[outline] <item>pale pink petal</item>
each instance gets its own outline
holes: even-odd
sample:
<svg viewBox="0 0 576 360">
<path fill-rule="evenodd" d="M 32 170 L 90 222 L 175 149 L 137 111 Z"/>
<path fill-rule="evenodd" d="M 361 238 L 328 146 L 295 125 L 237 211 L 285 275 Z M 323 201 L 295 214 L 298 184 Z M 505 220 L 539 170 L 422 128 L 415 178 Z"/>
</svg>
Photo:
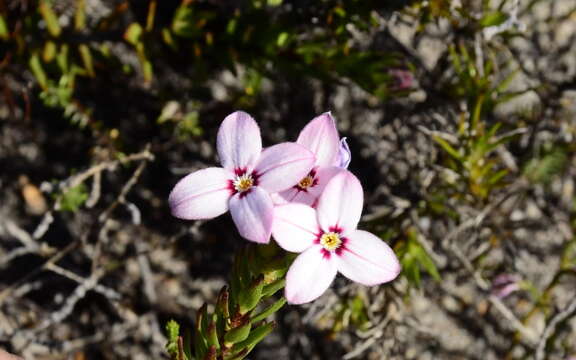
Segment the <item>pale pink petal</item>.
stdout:
<svg viewBox="0 0 576 360">
<path fill-rule="evenodd" d="M 185 177 L 178 182 L 171 192 L 168 199 L 172 214 L 176 217 L 184 219 L 210 219 L 218 216 L 224 213 L 228 210 L 228 202 L 232 193 L 229 183 L 233 176 L 231 172 L 225 169 L 214 167 L 196 171 L 190 174 Z"/>
<path fill-rule="evenodd" d="M 261 137 L 259 127 L 250 115 L 242 111 L 236 111 L 226 117 L 220 126 L 217 136 L 217 148 L 221 163 L 224 168 L 233 171 L 237 169 L 245 169 L 251 171 L 259 157 L 262 149 Z"/>
<path fill-rule="evenodd" d="M 272 146 L 263 150 L 255 168 L 258 178 L 258 185 L 264 188 L 270 192 L 279 192 L 287 189 L 297 184 L 301 179 L 307 175 L 314 165 L 315 157 L 310 151 L 303 147 L 294 143 L 287 142 Z"/>
<path fill-rule="evenodd" d="M 267 192 L 258 186 L 254 186 L 247 193 L 237 193 L 231 198 L 229 203 L 231 215 L 240 235 L 248 240 L 260 243 L 268 243 L 270 238 L 274 212 L 272 200 Z"/>
<path fill-rule="evenodd" d="M 285 295 L 288 303 L 295 304 L 300 304 L 312 301 L 324 293 L 328 288 L 337 274 L 336 260 L 336 256 L 325 257 L 323 253 L 325 249 L 320 245 L 314 245 L 298 256 L 290 267 L 286 277 Z"/>
<path fill-rule="evenodd" d="M 296 189 L 295 188 L 296 192 L 292 198 L 291 202 L 296 203 L 304 204 L 310 206 L 314 206 L 317 201 L 318 198 L 310 192 L 308 191 L 303 191 Z"/>
<path fill-rule="evenodd" d="M 347 137 L 345 137 L 340 140 L 340 144 L 339 148 L 338 157 L 336 165 L 337 166 L 341 168 L 347 169 L 351 160 L 351 152 L 347 143 L 346 138 Z"/>
<path fill-rule="evenodd" d="M 319 223 L 322 229 L 327 232 L 336 229 L 345 234 L 349 231 L 356 229 L 358 223 L 361 215 L 363 203 L 363 190 L 361 184 L 353 174 L 346 170 L 342 170 L 329 181 L 319 199 L 317 207 Z"/>
<path fill-rule="evenodd" d="M 284 203 L 291 202 L 292 202 L 295 197 L 297 196 L 300 191 L 295 187 L 292 187 L 288 189 L 275 194 L 282 198 Z"/>
<path fill-rule="evenodd" d="M 293 252 L 301 252 L 313 245 L 320 231 L 318 223 L 316 219 L 316 211 L 309 206 L 302 204 L 297 204 L 296 203 L 283 205 L 274 207 L 274 220 L 272 228 L 272 234 L 277 243 L 285 250 Z"/>
<path fill-rule="evenodd" d="M 369 232 L 360 230 L 356 230 L 347 234 L 345 246 L 339 255 L 337 263 L 338 271 L 348 278 L 356 282 L 366 285 L 374 285 L 384 283 L 392 280 L 396 278 L 400 272 L 401 268 L 398 260 L 392 249 L 382 240 Z"/>
<path fill-rule="evenodd" d="M 297 143 L 304 146 L 315 154 L 316 158 L 316 165 L 321 166 L 331 166 L 336 164 L 339 147 L 339 138 L 337 129 L 334 120 L 329 112 L 327 112 L 315 118 L 306 125 L 299 135 Z"/>
<path fill-rule="evenodd" d="M 269 194 L 275 206 L 280 205 L 287 204 L 289 201 L 286 200 L 281 194 L 282 193 L 271 193 Z M 287 190 L 285 191 L 289 191 L 291 190 Z"/>
</svg>

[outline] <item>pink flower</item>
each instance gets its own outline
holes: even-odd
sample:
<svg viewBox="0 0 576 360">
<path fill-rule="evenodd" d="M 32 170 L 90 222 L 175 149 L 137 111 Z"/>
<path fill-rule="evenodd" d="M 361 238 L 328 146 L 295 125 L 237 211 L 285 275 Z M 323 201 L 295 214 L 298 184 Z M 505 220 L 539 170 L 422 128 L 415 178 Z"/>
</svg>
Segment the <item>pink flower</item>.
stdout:
<svg viewBox="0 0 576 360">
<path fill-rule="evenodd" d="M 519 275 L 509 274 L 500 274 L 493 280 L 492 285 L 491 293 L 498 298 L 502 299 L 508 296 L 514 292 L 520 290 L 521 288 L 519 284 L 520 280 Z"/>
<path fill-rule="evenodd" d="M 293 187 L 279 194 L 280 198 L 284 200 L 283 202 L 293 202 L 302 203 L 307 205 L 314 206 L 329 180 L 348 166 L 351 156 L 350 151 L 344 139 L 340 140 L 334 120 L 329 111 L 315 118 L 306 125 L 299 135 L 297 143 L 312 151 L 316 157 L 314 168 Z"/>
<path fill-rule="evenodd" d="M 262 150 L 260 131 L 258 126 L 251 116 L 244 112 L 238 111 L 227 116 L 220 126 L 217 137 L 217 148 L 222 167 L 212 167 L 191 173 L 178 182 L 169 196 L 169 202 L 173 216 L 184 219 L 208 219 L 216 217 L 229 210 L 241 236 L 249 240 L 261 243 L 269 242 L 273 217 L 273 204 L 269 193 L 280 192 L 293 186 L 312 169 L 315 160 L 313 154 L 303 146 L 292 143 L 282 143 Z"/>
<path fill-rule="evenodd" d="M 394 69 L 390 71 L 395 83 L 393 87 L 397 90 L 401 90 L 408 89 L 414 87 L 414 79 L 413 75 L 410 71 L 401 69 Z"/>
<path fill-rule="evenodd" d="M 376 285 L 390 281 L 397 277 L 401 269 L 393 250 L 379 238 L 368 232 L 356 229 L 363 208 L 363 190 L 357 178 L 349 172 L 345 170 L 331 178 L 320 198 L 316 209 L 306 205 L 294 203 L 276 206 L 272 233 L 278 244 L 287 251 L 301 252 L 289 269 L 286 280 L 285 294 L 289 303 L 298 304 L 309 302 L 320 296 L 330 285 L 338 272 L 356 282 L 366 285 Z"/>
</svg>

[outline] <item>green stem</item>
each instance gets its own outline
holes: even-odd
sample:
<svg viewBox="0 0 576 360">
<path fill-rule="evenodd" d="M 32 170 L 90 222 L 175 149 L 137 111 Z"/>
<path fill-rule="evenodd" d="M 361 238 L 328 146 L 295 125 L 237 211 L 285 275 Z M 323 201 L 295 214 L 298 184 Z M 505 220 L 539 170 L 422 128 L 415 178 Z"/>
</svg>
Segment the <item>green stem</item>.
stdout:
<svg viewBox="0 0 576 360">
<path fill-rule="evenodd" d="M 236 254 L 232 273 L 230 277 L 230 289 L 226 286 L 220 291 L 213 312 L 209 314 L 207 305 L 203 306 L 197 313 L 197 321 L 194 330 L 194 341 L 188 343 L 194 344 L 194 349 L 184 349 L 185 354 L 195 354 L 194 358 L 185 357 L 186 360 L 222 359 L 223 360 L 242 359 L 275 328 L 275 322 L 266 320 L 286 304 L 286 299 L 282 297 L 274 299 L 273 296 L 284 287 L 286 272 L 294 257 L 284 251 L 274 244 L 264 245 L 254 245 L 250 244 Z M 169 328 L 170 335 L 167 349 L 181 348 L 181 342 L 175 347 L 171 340 L 176 338 Z M 169 351 L 172 359 L 181 359 L 182 352 Z"/>
</svg>

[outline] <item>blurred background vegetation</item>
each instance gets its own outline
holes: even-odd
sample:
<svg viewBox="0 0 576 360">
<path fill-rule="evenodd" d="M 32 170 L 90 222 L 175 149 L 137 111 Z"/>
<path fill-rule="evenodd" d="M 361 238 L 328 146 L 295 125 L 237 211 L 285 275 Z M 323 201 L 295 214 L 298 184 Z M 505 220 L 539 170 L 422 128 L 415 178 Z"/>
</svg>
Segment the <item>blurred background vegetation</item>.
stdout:
<svg viewBox="0 0 576 360">
<path fill-rule="evenodd" d="M 288 308 L 278 315 L 279 328 L 253 354 L 254 358 L 311 359 L 433 359 L 563 359 L 576 354 L 574 310 L 576 262 L 574 177 L 576 91 L 576 2 L 535 0 L 386 1 L 232 0 L 0 0 L 0 188 L 0 344 L 28 358 L 161 358 L 166 340 L 163 328 L 168 319 L 177 318 L 184 327 L 193 325 L 192 314 L 204 301 L 213 302 L 231 266 L 232 254 L 242 244 L 227 216 L 212 222 L 180 222 L 170 217 L 165 198 L 177 180 L 189 172 L 215 163 L 214 140 L 219 123 L 229 113 L 240 108 L 252 114 L 261 125 L 265 145 L 294 139 L 305 123 L 321 112 L 332 110 L 342 134 L 348 137 L 353 153 L 351 168 L 363 182 L 366 194 L 364 225 L 396 248 L 404 268 L 401 278 L 390 286 L 367 289 L 339 280 L 332 291 L 310 307 Z"/>
</svg>

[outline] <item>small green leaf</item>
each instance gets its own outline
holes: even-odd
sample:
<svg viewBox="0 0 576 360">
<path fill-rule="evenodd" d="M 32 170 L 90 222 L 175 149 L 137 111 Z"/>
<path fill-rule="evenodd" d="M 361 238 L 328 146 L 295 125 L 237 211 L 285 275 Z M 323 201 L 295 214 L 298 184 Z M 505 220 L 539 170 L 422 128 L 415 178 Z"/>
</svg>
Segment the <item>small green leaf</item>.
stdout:
<svg viewBox="0 0 576 360">
<path fill-rule="evenodd" d="M 219 294 L 217 299 L 216 310 L 218 315 L 223 321 L 227 321 L 230 317 L 229 310 L 229 292 L 227 286 L 224 286 L 221 290 Z"/>
<path fill-rule="evenodd" d="M 566 270 L 576 270 L 576 240 L 571 240 L 566 246 L 562 254 L 561 261 L 561 269 Z"/>
<path fill-rule="evenodd" d="M 59 68 L 62 73 L 65 74 L 69 72 L 68 65 L 69 67 L 68 58 L 69 48 L 68 44 L 62 44 L 60 48 L 60 51 L 57 53 L 56 60 Z"/>
<path fill-rule="evenodd" d="M 55 14 L 49 1 L 47 0 L 41 0 L 38 8 L 45 22 L 49 33 L 54 37 L 60 36 L 61 32 L 61 28 L 59 24 L 57 15 Z"/>
<path fill-rule="evenodd" d="M 35 77 L 39 84 L 43 89 L 47 89 L 48 85 L 48 79 L 46 73 L 45 73 L 41 63 L 40 60 L 39 56 L 35 53 L 33 54 L 32 54 L 29 60 L 29 65 Z"/>
<path fill-rule="evenodd" d="M 494 11 L 486 14 L 481 18 L 479 23 L 481 27 L 486 27 L 495 26 L 499 25 L 503 23 L 508 19 L 507 15 L 500 11 Z"/>
<path fill-rule="evenodd" d="M 250 334 L 247 339 L 237 344 L 233 348 L 234 352 L 238 352 L 243 351 L 247 349 L 246 355 L 252 350 L 254 346 L 266 337 L 269 333 L 273 331 L 276 326 L 275 322 L 270 322 L 262 325 L 254 329 Z"/>
<path fill-rule="evenodd" d="M 80 184 L 71 188 L 66 192 L 62 194 L 59 200 L 60 208 L 61 211 L 65 211 L 74 212 L 78 210 L 80 206 L 82 206 L 89 196 L 85 183 Z"/>
<path fill-rule="evenodd" d="M 194 25 L 194 12 L 192 8 L 185 6 L 180 6 L 176 11 L 172 24 L 171 29 L 173 33 L 177 36 L 188 38 L 193 38 L 198 32 L 197 28 Z"/>
<path fill-rule="evenodd" d="M 135 23 L 130 24 L 124 34 L 124 39 L 131 44 L 135 46 L 139 43 L 140 43 L 143 32 L 144 31 L 142 27 L 139 23 L 133 22 Z"/>
<path fill-rule="evenodd" d="M 260 300 L 262 295 L 262 291 L 264 286 L 264 277 L 265 276 L 261 275 L 254 280 L 248 289 L 246 289 L 238 294 L 238 302 L 240 314 L 245 314 L 252 310 L 256 307 Z"/>
<path fill-rule="evenodd" d="M 55 58 L 57 46 L 56 45 L 53 41 L 47 41 L 44 46 L 43 52 L 42 54 L 42 58 L 45 63 L 49 63 L 50 62 Z"/>
<path fill-rule="evenodd" d="M 171 30 L 167 28 L 163 28 L 161 31 L 162 35 L 162 38 L 165 44 L 169 46 L 172 50 L 177 51 L 178 49 L 178 45 L 172 34 Z"/>
<path fill-rule="evenodd" d="M 166 325 L 166 330 L 168 337 L 168 341 L 166 345 L 166 350 L 171 357 L 171 358 L 176 359 L 178 355 L 179 349 L 179 339 L 180 327 L 178 323 L 174 320 L 170 320 Z"/>
<path fill-rule="evenodd" d="M 9 31 L 7 24 L 3 16 L 3 15 L 0 14 L 0 39 L 5 40 L 7 40 L 8 39 L 10 34 Z"/>
<path fill-rule="evenodd" d="M 88 75 L 88 76 L 93 77 L 95 76 L 92 57 L 90 49 L 87 44 L 80 44 L 78 48 L 85 69 Z"/>
<path fill-rule="evenodd" d="M 401 261 L 403 272 L 407 279 L 417 287 L 420 287 L 421 277 L 421 270 L 425 270 L 430 275 L 437 281 L 441 281 L 441 277 L 434 262 L 417 240 L 418 233 L 412 228 L 408 230 L 406 242 L 403 245 L 398 252 Z"/>
<path fill-rule="evenodd" d="M 224 334 L 224 339 L 226 346 L 230 346 L 239 342 L 243 341 L 247 338 L 250 333 L 251 325 L 250 321 L 246 321 L 245 323 L 241 325 L 227 331 L 225 335 Z"/>
<path fill-rule="evenodd" d="M 285 279 L 281 278 L 267 285 L 265 285 L 262 291 L 262 298 L 268 297 L 274 294 L 285 286 Z"/>
<path fill-rule="evenodd" d="M 531 182 L 547 184 L 551 181 L 554 176 L 562 172 L 565 167 L 567 160 L 567 156 L 564 150 L 560 148 L 555 148 L 545 153 L 543 156 L 531 159 L 524 168 L 524 174 Z"/>
<path fill-rule="evenodd" d="M 197 312 L 194 336 L 194 347 L 195 357 L 198 359 L 202 359 L 205 355 L 208 349 L 207 341 L 204 335 L 206 327 L 202 325 L 206 322 L 207 312 L 207 306 L 205 303 Z"/>
<path fill-rule="evenodd" d="M 433 136 L 434 141 L 440 145 L 444 150 L 454 158 L 457 160 L 462 161 L 462 155 L 444 139 L 438 136 Z"/>
<path fill-rule="evenodd" d="M 289 38 L 289 34 L 287 32 L 283 32 L 279 34 L 277 40 L 277 46 L 280 47 L 284 47 L 284 45 L 286 45 Z"/>
<path fill-rule="evenodd" d="M 220 349 L 220 345 L 218 337 L 217 328 L 217 319 L 218 321 L 217 315 L 213 314 L 211 317 L 211 320 L 207 327 L 206 334 L 207 343 L 209 347 L 213 347 L 217 350 Z"/>
<path fill-rule="evenodd" d="M 276 312 L 283 307 L 286 303 L 286 299 L 283 297 L 278 300 L 269 306 L 261 312 L 255 316 L 250 319 L 251 323 L 255 323 L 265 319 L 269 316 Z"/>
<path fill-rule="evenodd" d="M 76 31 L 82 31 L 85 27 L 85 1 L 87 0 L 76 0 L 76 8 L 74 16 L 74 27 Z"/>
<path fill-rule="evenodd" d="M 166 331 L 168 335 L 168 340 L 171 342 L 175 342 L 178 340 L 180 329 L 180 325 L 174 320 L 170 320 L 166 325 Z"/>
</svg>

